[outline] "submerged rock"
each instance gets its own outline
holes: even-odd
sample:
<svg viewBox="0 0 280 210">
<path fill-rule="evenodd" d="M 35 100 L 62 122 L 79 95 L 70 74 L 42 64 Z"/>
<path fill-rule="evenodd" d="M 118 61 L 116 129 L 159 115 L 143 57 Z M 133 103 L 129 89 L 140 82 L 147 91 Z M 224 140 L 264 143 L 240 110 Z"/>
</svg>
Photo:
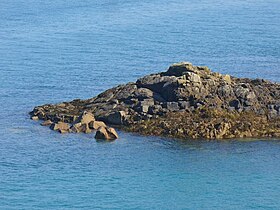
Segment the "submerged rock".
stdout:
<svg viewBox="0 0 280 210">
<path fill-rule="evenodd" d="M 278 137 L 280 132 L 280 85 L 260 79 L 237 78 L 232 76 L 213 72 L 207 67 L 195 66 L 188 62 L 182 62 L 171 65 L 166 72 L 149 75 L 140 78 L 134 83 L 130 83 L 112 88 L 92 98 L 85 100 L 75 100 L 54 105 L 48 104 L 36 107 L 30 113 L 32 119 L 38 119 L 55 123 L 62 122 L 71 124 L 70 132 L 83 132 L 87 133 L 97 130 L 97 137 L 102 136 L 107 139 L 110 132 L 105 123 L 117 126 L 125 130 L 151 135 L 159 135 L 182 138 L 200 138 L 215 139 L 249 137 Z"/>
</svg>

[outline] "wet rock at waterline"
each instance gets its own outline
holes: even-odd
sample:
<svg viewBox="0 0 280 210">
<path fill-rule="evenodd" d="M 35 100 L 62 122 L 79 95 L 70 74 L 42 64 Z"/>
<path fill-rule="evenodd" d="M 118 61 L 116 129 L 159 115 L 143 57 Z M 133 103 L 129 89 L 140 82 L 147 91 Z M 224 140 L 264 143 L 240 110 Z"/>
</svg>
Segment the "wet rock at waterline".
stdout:
<svg viewBox="0 0 280 210">
<path fill-rule="evenodd" d="M 108 127 L 99 127 L 96 133 L 95 138 L 98 140 L 114 140 L 118 138 L 117 132 L 116 132 L 114 128 Z"/>
<path fill-rule="evenodd" d="M 50 120 L 46 120 L 40 124 L 43 126 L 49 126 L 51 130 L 57 131 L 63 134 L 66 133 L 91 133 L 95 131 L 96 131 L 95 137 L 99 140 L 114 140 L 118 138 L 118 135 L 116 131 L 112 128 L 107 126 L 104 122 L 100 121 L 96 121 L 93 114 L 85 111 L 81 113 L 81 115 L 77 117 L 73 117 L 74 120 L 73 123 L 63 122 L 64 121 L 53 122 Z M 31 119 L 38 120 L 40 119 L 36 116 Z M 101 132 L 104 130 L 106 132 Z M 100 134 L 103 133 L 103 135 Z"/>
</svg>

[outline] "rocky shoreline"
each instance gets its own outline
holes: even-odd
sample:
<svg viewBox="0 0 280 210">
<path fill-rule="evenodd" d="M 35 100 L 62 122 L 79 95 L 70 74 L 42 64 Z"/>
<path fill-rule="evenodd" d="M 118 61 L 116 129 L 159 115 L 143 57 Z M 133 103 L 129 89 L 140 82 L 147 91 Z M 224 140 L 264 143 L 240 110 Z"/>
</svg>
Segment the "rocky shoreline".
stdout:
<svg viewBox="0 0 280 210">
<path fill-rule="evenodd" d="M 117 86 L 102 93 L 95 97 L 85 100 L 76 99 L 70 102 L 65 102 L 58 104 L 47 104 L 35 107 L 30 113 L 32 120 L 44 120 L 42 124 L 62 133 L 69 132 L 83 132 L 88 133 L 96 131 L 96 138 L 113 140 L 117 138 L 116 130 L 106 125 L 115 126 L 126 131 L 148 135 L 165 136 L 186 139 L 217 139 L 240 138 L 256 138 L 263 137 L 280 138 L 280 84 L 260 79 L 238 78 L 213 72 L 207 67 L 195 66 L 187 62 L 172 64 L 167 71 L 142 77 L 135 82 Z"/>
</svg>

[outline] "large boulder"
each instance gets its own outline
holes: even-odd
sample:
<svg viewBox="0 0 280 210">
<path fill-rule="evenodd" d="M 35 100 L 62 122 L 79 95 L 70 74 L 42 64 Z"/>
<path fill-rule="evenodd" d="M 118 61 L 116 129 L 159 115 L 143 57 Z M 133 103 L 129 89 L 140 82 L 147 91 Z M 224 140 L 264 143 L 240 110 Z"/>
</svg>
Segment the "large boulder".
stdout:
<svg viewBox="0 0 280 210">
<path fill-rule="evenodd" d="M 108 133 L 111 140 L 115 140 L 115 139 L 119 138 L 117 133 L 115 129 L 111 127 L 106 127 Z"/>
<path fill-rule="evenodd" d="M 70 131 L 74 133 L 81 133 L 79 132 L 87 133 L 91 133 L 91 129 L 89 128 L 89 124 L 83 123 L 76 123 L 72 125 Z"/>
<path fill-rule="evenodd" d="M 59 133 L 64 133 L 69 132 L 70 127 L 68 123 L 60 122 L 56 123 L 53 123 L 50 127 L 50 129 L 57 131 L 61 132 Z"/>
<path fill-rule="evenodd" d="M 188 81 L 192 83 L 198 83 L 200 84 L 201 82 L 201 77 L 197 74 L 192 72 L 188 72 L 185 74 Z M 193 84 L 195 85 L 197 84 Z"/>
<path fill-rule="evenodd" d="M 246 84 L 242 84 L 238 86 L 234 89 L 234 90 L 237 98 L 242 99 L 250 100 L 254 100 L 256 97 L 255 92 L 251 90 L 250 85 Z"/>
<path fill-rule="evenodd" d="M 152 98 L 154 94 L 154 92 L 149 89 L 145 88 L 138 88 L 137 91 L 136 90 L 134 94 L 135 96 L 138 100 L 143 100 L 148 98 Z"/>
<path fill-rule="evenodd" d="M 81 132 L 86 133 L 90 133 L 91 131 L 91 129 L 89 127 L 89 123 L 95 121 L 94 115 L 90 112 L 85 111 L 76 119 L 71 127 L 71 132 L 77 133 Z"/>
<path fill-rule="evenodd" d="M 75 120 L 74 124 L 79 123 L 85 124 L 89 124 L 91 121 L 95 121 L 95 119 L 94 115 L 90 112 L 85 111 L 76 119 L 78 120 Z"/>
<path fill-rule="evenodd" d="M 127 85 L 123 85 L 119 86 L 118 91 L 115 92 L 117 93 L 115 93 L 113 98 L 115 99 L 122 100 L 123 100 L 129 97 L 137 90 L 137 85 L 136 87 L 135 83 L 128 83 Z"/>
<path fill-rule="evenodd" d="M 96 133 L 95 138 L 98 140 L 114 140 L 118 138 L 117 132 L 116 132 L 114 128 L 106 127 L 99 127 L 99 128 Z"/>
<path fill-rule="evenodd" d="M 147 113 L 149 109 L 149 107 L 154 105 L 155 104 L 153 99 L 146 99 L 144 100 L 139 102 L 134 108 L 135 111 L 142 113 Z"/>
<path fill-rule="evenodd" d="M 104 117 L 104 119 L 107 123 L 115 125 L 122 125 L 124 122 L 126 115 L 127 114 L 123 111 L 118 111 L 110 113 L 108 115 Z"/>
<path fill-rule="evenodd" d="M 177 82 L 177 78 L 174 76 L 162 76 L 159 74 L 155 74 L 153 75 L 149 75 L 141 78 L 137 80 L 136 85 L 137 83 L 138 88 L 146 88 L 152 90 L 153 92 L 160 93 L 162 92 L 162 89 L 165 84 L 172 84 L 172 83 L 176 84 Z"/>
<path fill-rule="evenodd" d="M 163 108 L 165 108 L 169 111 L 173 112 L 174 111 L 179 111 L 180 110 L 180 106 L 179 106 L 178 102 L 165 102 L 167 103 L 163 103 Z"/>
<path fill-rule="evenodd" d="M 106 127 L 106 124 L 104 122 L 100 121 L 93 121 L 89 123 L 89 128 L 92 129 L 96 130 L 101 127 Z"/>
<path fill-rule="evenodd" d="M 187 62 L 179 62 L 181 63 L 176 63 L 170 66 L 168 70 L 163 74 L 166 76 L 178 76 L 176 77 L 182 76 L 185 72 L 192 71 L 193 69 L 193 65 L 191 63 Z"/>
<path fill-rule="evenodd" d="M 164 101 L 177 101 L 178 97 L 177 99 L 177 93 L 176 93 L 178 89 L 178 83 L 176 79 L 176 82 L 168 82 L 163 85 L 161 92 L 162 97 L 166 100 Z"/>
<path fill-rule="evenodd" d="M 154 99 L 156 101 L 160 102 L 164 102 L 165 100 L 159 93 L 155 92 L 154 92 L 151 90 L 147 88 L 138 88 L 135 92 L 134 94 L 138 101 L 142 101 L 148 99 Z"/>
</svg>

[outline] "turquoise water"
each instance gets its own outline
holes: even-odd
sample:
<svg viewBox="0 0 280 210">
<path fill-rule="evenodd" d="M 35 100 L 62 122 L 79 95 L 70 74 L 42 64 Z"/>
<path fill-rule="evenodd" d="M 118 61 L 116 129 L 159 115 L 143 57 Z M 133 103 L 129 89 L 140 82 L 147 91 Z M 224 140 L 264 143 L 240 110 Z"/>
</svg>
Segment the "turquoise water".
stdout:
<svg viewBox="0 0 280 210">
<path fill-rule="evenodd" d="M 280 2 L 276 0 L 235 0 L 231 1 L 213 0 L 196 1 L 192 0 L 106 0 L 62 1 L 20 0 L 16 1 L 0 0 L 0 7 L 0 180 L 0 209 L 188 209 L 279 209 L 280 175 L 280 142 L 271 140 L 210 142 L 198 141 L 182 141 L 152 137 L 144 137 L 119 131 L 120 139 L 112 143 L 97 143 L 91 135 L 60 135 L 29 120 L 28 113 L 35 105 L 71 100 L 77 98 L 88 98 L 118 84 L 136 80 L 140 76 L 164 70 L 172 63 L 185 60 L 198 65 L 208 65 L 214 70 L 238 76 L 255 78 L 260 77 L 280 82 Z"/>
</svg>

